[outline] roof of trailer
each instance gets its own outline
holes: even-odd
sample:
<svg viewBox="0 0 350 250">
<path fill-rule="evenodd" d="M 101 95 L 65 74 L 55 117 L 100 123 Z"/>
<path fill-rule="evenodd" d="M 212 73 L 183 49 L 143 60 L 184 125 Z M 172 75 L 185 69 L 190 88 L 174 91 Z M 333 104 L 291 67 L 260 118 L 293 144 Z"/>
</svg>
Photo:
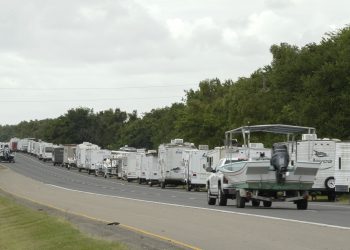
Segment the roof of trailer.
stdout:
<svg viewBox="0 0 350 250">
<path fill-rule="evenodd" d="M 277 124 L 269 124 L 267 125 L 262 125 L 244 126 L 228 131 L 227 130 L 225 134 L 234 134 L 246 132 L 251 132 L 249 133 L 256 132 L 263 132 L 281 134 L 285 134 L 310 133 L 314 133 L 316 132 L 315 128 L 311 127 L 295 126 L 291 125 Z"/>
</svg>

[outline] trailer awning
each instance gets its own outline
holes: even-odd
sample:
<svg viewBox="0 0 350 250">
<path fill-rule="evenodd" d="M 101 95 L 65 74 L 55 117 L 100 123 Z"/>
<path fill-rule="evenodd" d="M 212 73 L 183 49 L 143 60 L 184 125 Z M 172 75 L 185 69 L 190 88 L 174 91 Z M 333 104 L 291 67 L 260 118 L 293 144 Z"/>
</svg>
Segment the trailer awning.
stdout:
<svg viewBox="0 0 350 250">
<path fill-rule="evenodd" d="M 225 132 L 226 135 L 231 134 L 246 133 L 259 132 L 263 132 L 279 134 L 299 134 L 303 133 L 312 134 L 316 133 L 316 129 L 312 127 L 295 126 L 291 125 L 277 124 L 271 124 L 267 125 L 263 125 L 245 126 L 228 131 Z"/>
</svg>

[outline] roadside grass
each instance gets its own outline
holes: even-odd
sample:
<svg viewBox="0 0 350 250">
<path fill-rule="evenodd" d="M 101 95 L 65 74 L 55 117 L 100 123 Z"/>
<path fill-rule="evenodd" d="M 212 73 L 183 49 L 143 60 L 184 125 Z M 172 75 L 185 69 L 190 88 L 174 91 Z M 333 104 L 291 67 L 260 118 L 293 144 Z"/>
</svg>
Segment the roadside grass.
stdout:
<svg viewBox="0 0 350 250">
<path fill-rule="evenodd" d="M 67 222 L 62 219 L 50 216 L 44 212 L 35 211 L 18 205 L 6 197 L 0 196 L 0 249 L 53 249 L 59 249 L 61 250 L 70 249 L 74 250 L 79 249 L 113 249 L 122 250 L 127 249 L 127 247 L 118 242 L 109 242 L 91 238 L 84 235 Z"/>
</svg>

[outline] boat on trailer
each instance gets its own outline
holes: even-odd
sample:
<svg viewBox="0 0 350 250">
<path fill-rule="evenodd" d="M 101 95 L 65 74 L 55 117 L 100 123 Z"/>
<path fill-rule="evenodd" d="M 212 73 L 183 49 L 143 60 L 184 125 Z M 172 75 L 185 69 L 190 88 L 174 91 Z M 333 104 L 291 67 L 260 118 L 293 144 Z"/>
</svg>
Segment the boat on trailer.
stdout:
<svg viewBox="0 0 350 250">
<path fill-rule="evenodd" d="M 227 164 L 216 170 L 214 174 L 222 175 L 222 179 L 226 181 L 226 185 L 220 185 L 221 183 L 214 185 L 218 190 L 213 189 L 208 191 L 208 204 L 212 205 L 216 198 L 225 200 L 219 200 L 219 204 L 226 204 L 225 199 L 230 198 L 236 199 L 237 207 L 245 207 L 245 203 L 251 201 L 253 206 L 258 207 L 262 200 L 265 207 L 270 207 L 273 201 L 290 201 L 295 203 L 298 209 L 307 209 L 308 199 L 308 191 L 312 188 L 316 174 L 320 166 L 320 162 L 304 161 L 296 161 L 296 136 L 307 133 L 311 134 L 315 133 L 315 128 L 278 124 L 267 125 L 245 126 L 228 131 L 225 134 L 226 148 L 232 147 L 231 142 L 235 140 L 238 134 L 241 134 L 243 138 L 243 143 L 242 147 L 245 148 L 246 156 L 248 160 L 244 161 L 238 161 Z M 286 141 L 274 143 L 271 152 L 271 158 L 261 157 L 261 160 L 252 157 L 250 149 L 251 133 L 269 133 L 286 135 Z M 225 186 L 225 190 L 219 190 L 221 186 Z M 212 186 L 212 183 L 207 184 Z"/>
</svg>

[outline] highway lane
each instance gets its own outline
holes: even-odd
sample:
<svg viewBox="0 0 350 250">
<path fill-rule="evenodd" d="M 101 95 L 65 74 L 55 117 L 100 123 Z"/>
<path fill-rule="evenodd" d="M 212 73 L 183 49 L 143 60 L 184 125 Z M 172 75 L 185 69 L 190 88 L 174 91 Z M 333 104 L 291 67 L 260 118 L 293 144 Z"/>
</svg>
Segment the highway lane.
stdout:
<svg viewBox="0 0 350 250">
<path fill-rule="evenodd" d="M 121 197 L 143 200 L 154 202 L 165 203 L 209 209 L 213 209 L 216 211 L 222 211 L 242 213 L 252 215 L 265 216 L 316 223 L 345 227 L 350 227 L 350 206 L 331 203 L 309 202 L 309 210 L 296 210 L 296 206 L 292 203 L 273 203 L 272 208 L 254 208 L 247 204 L 247 208 L 241 209 L 235 208 L 235 201 L 229 201 L 227 207 L 211 206 L 207 205 L 206 200 L 206 193 L 202 192 L 187 192 L 183 189 L 173 188 L 160 189 L 159 187 L 149 187 L 146 185 L 140 185 L 136 183 L 130 183 L 113 178 L 106 179 L 89 175 L 85 172 L 79 172 L 76 170 L 68 170 L 64 168 L 52 166 L 52 163 L 44 163 L 31 156 L 24 154 L 16 154 L 16 164 L 3 164 L 18 173 L 23 175 L 50 185 L 57 186 L 69 189 L 99 194 Z"/>
</svg>

